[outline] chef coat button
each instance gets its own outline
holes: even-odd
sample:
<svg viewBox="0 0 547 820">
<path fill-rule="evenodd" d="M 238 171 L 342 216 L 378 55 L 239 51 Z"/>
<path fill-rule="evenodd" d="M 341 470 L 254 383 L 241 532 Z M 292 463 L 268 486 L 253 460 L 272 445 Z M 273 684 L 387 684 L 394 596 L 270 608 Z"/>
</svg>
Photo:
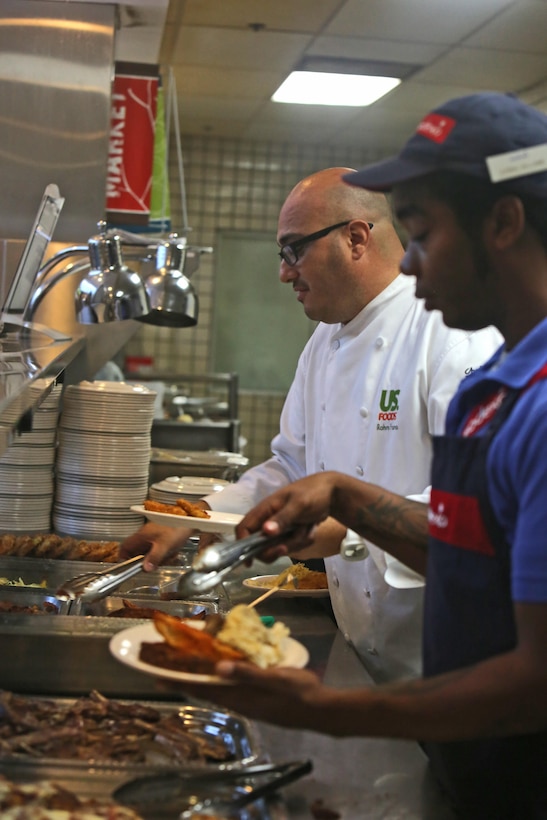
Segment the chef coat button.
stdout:
<svg viewBox="0 0 547 820">
<path fill-rule="evenodd" d="M 376 349 L 380 349 L 385 345 L 386 341 L 384 337 L 381 336 L 376 339 L 375 344 Z"/>
<path fill-rule="evenodd" d="M 333 350 L 338 350 L 340 346 L 340 341 L 337 339 L 333 341 L 332 346 Z"/>
<path fill-rule="evenodd" d="M 356 468 L 356 471 L 357 475 L 362 476 L 364 475 L 364 471 L 363 467 L 358 465 Z"/>
<path fill-rule="evenodd" d="M 321 410 L 324 412 L 326 409 L 326 403 L 322 403 L 321 406 Z"/>
<path fill-rule="evenodd" d="M 369 412 L 367 408 L 365 407 L 361 407 L 359 412 L 362 418 L 367 418 L 369 414 Z"/>
<path fill-rule="evenodd" d="M 325 469 L 325 464 L 324 462 L 320 462 L 319 467 L 321 471 L 324 471 Z"/>
<path fill-rule="evenodd" d="M 343 634 L 344 634 L 344 639 L 348 642 L 350 642 L 350 637 L 349 633 L 345 631 Z"/>
<path fill-rule="evenodd" d="M 340 584 L 339 580 L 337 576 L 336 576 L 334 577 L 333 577 L 332 581 L 334 585 L 334 586 L 338 588 Z"/>
</svg>

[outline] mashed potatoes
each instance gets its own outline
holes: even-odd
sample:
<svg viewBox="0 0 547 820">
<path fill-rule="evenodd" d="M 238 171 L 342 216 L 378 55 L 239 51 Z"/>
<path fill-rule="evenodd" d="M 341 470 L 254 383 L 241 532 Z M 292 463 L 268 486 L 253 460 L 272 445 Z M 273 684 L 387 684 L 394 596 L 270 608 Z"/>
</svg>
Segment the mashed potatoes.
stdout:
<svg viewBox="0 0 547 820">
<path fill-rule="evenodd" d="M 283 657 L 285 640 L 289 635 L 289 629 L 282 623 L 276 622 L 270 627 L 265 626 L 254 609 L 244 605 L 236 605 L 226 616 L 224 624 L 217 634 L 219 640 L 246 654 L 250 660 L 260 667 L 265 668 L 279 664 Z"/>
</svg>

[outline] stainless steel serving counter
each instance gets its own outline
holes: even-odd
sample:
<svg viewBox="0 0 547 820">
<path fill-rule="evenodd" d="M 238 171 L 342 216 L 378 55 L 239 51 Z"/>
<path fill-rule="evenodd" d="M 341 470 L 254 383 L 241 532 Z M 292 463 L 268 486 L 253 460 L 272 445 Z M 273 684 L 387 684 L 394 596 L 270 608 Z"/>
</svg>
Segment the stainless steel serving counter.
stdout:
<svg viewBox="0 0 547 820">
<path fill-rule="evenodd" d="M 314 765 L 313 774 L 282 790 L 291 819 L 308 820 L 322 816 L 352 820 L 452 820 L 453 816 L 429 776 L 426 757 L 416 742 L 352 738 L 336 739 L 314 732 L 290 731 L 257 722 L 256 727 L 261 747 L 272 760 L 311 759 Z M 14 615 L 0 620 L 0 643 L 4 660 L 0 667 L 0 688 L 27 693 L 75 696 L 96 689 L 108 697 L 157 700 L 181 700 L 169 689 L 164 689 L 157 679 L 122 665 L 109 654 L 108 644 L 111 636 L 121 628 L 131 625 L 130 620 L 122 625 L 114 619 L 65 615 L 42 617 Z M 371 686 L 373 682 L 356 654 L 343 639 L 321 598 L 284 598 L 272 596 L 258 606 L 261 615 L 271 615 L 285 622 L 296 639 L 306 646 L 310 654 L 310 666 L 327 684 L 340 688 Z M 241 585 L 245 576 L 279 571 L 287 562 L 273 565 L 255 563 L 251 569 L 243 568 L 234 572 L 224 584 L 228 605 L 252 600 L 259 593 Z M 312 808 L 315 803 L 331 811 L 332 815 L 313 814 Z"/>
</svg>

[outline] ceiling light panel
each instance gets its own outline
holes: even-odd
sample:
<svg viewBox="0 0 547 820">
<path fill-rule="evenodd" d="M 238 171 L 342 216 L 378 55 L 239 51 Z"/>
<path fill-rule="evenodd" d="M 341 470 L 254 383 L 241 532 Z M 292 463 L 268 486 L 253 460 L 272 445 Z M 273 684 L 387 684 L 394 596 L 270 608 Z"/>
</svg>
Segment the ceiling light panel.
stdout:
<svg viewBox="0 0 547 820">
<path fill-rule="evenodd" d="M 391 77 L 374 76 L 306 71 L 293 71 L 272 96 L 273 102 L 300 104 L 361 107 L 369 105 L 385 95 L 402 82 L 399 78 Z"/>
</svg>

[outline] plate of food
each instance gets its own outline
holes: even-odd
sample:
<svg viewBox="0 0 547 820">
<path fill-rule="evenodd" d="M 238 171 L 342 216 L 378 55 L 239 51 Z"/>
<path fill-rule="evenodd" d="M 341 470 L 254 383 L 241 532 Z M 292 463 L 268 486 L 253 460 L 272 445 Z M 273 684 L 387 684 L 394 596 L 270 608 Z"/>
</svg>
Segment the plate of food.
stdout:
<svg viewBox="0 0 547 820">
<path fill-rule="evenodd" d="M 308 569 L 304 564 L 298 563 L 288 567 L 276 575 L 262 575 L 249 578 L 243 580 L 243 586 L 260 591 L 265 591 L 277 587 L 275 594 L 278 597 L 302 597 L 323 598 L 329 595 L 328 585 L 326 573 Z"/>
<path fill-rule="evenodd" d="M 211 510 L 205 511 L 201 510 L 202 513 L 207 512 L 207 517 L 199 517 L 182 512 L 172 513 L 159 508 L 173 506 L 155 502 L 158 508 L 148 508 L 144 505 L 137 505 L 131 506 L 131 510 L 144 516 L 149 520 L 155 523 L 180 528 L 184 527 L 206 532 L 226 534 L 234 534 L 235 527 L 241 520 L 243 516 L 237 514 L 220 512 Z"/>
<path fill-rule="evenodd" d="M 137 625 L 116 633 L 111 639 L 109 646 L 111 654 L 118 660 L 128 666 L 153 676 L 181 682 L 208 684 L 231 684 L 227 680 L 214 675 L 215 664 L 222 659 L 246 660 L 263 668 L 276 666 L 283 667 L 304 668 L 309 660 L 309 653 L 302 644 L 290 637 L 288 628 L 277 620 L 270 628 L 264 625 L 255 610 L 244 605 L 237 605 L 224 617 L 215 615 L 214 626 L 211 632 L 208 620 L 188 621 L 161 611 L 155 614 L 153 623 Z"/>
</svg>

